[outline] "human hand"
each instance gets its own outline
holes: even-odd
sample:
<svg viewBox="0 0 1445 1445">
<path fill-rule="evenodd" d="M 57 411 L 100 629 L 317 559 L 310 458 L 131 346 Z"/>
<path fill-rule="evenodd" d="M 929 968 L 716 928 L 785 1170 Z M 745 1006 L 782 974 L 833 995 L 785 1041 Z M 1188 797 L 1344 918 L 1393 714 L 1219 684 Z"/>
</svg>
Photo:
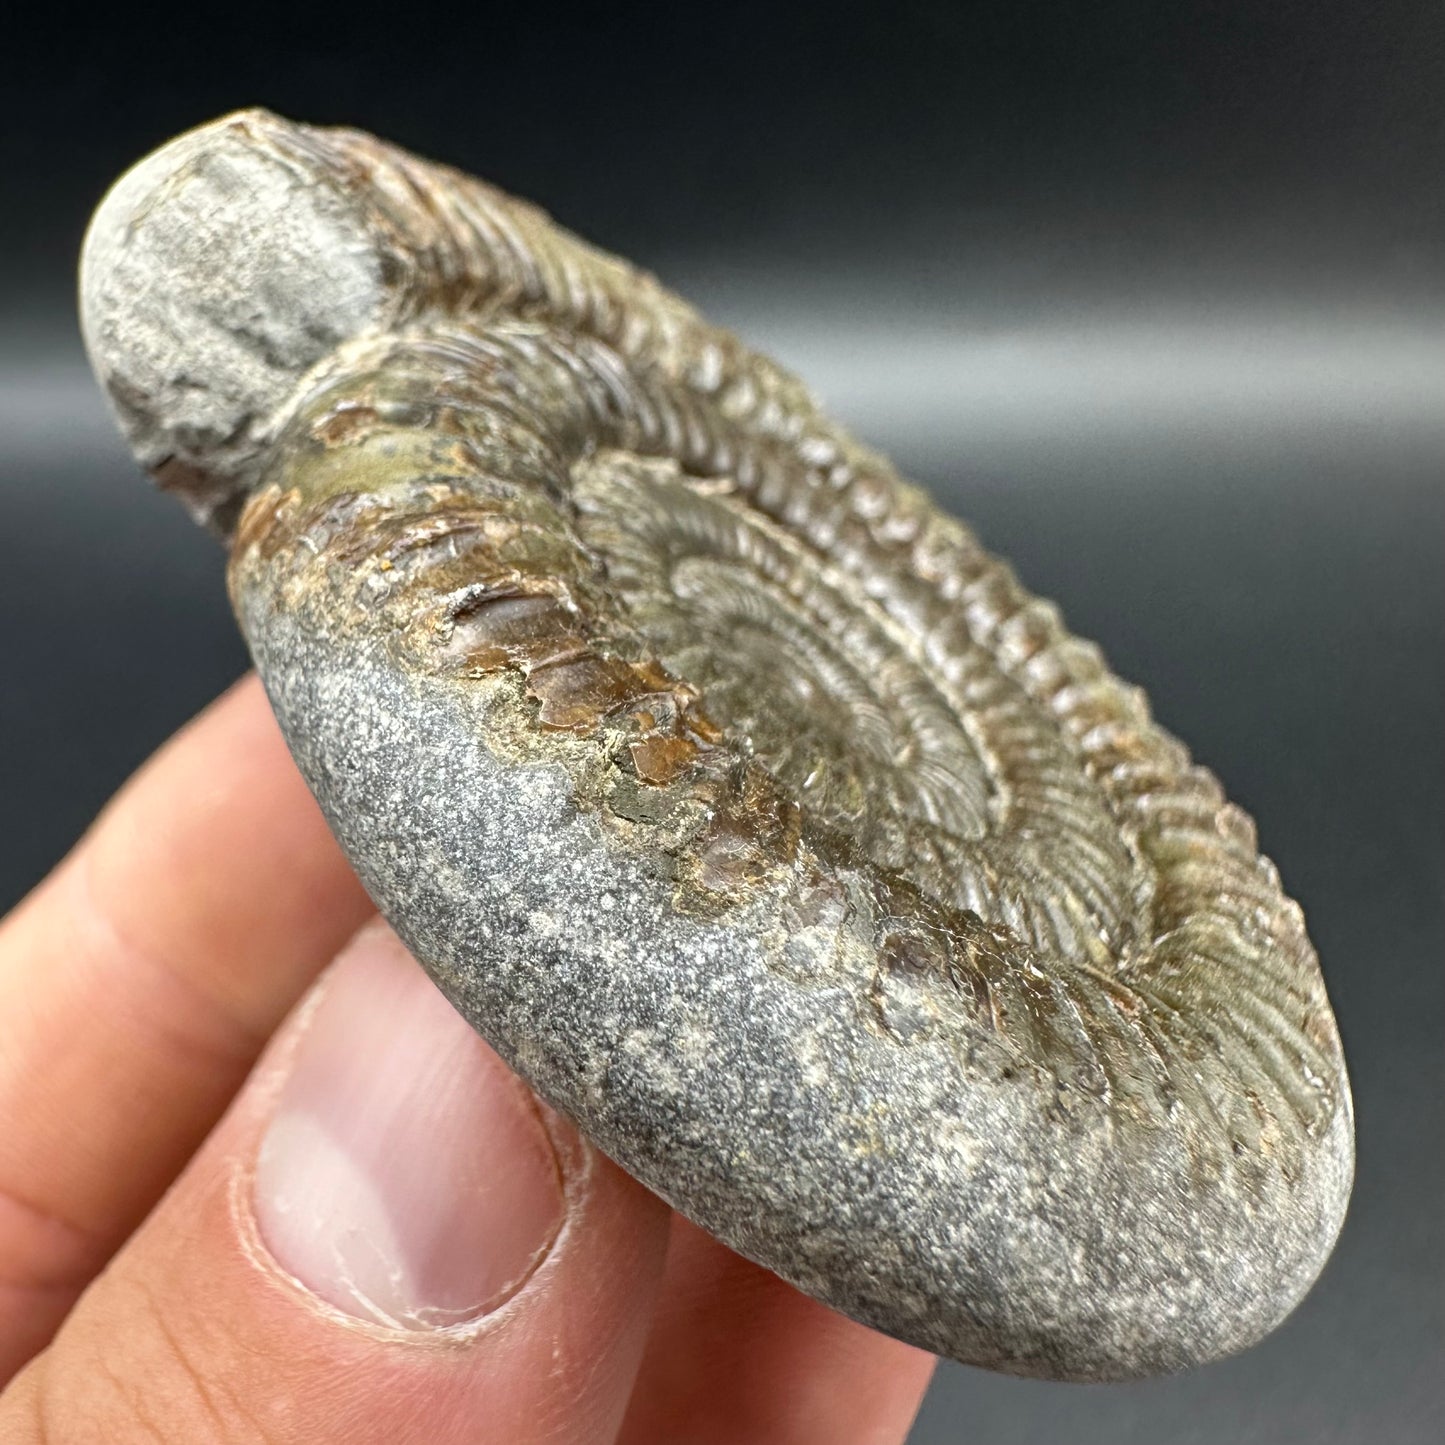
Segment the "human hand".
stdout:
<svg viewBox="0 0 1445 1445">
<path fill-rule="evenodd" d="M 119 794 L 69 857 L 0 926 L 0 1383 L 0 1442 L 388 1442 L 581 1442 L 878 1445 L 903 1439 L 931 1372 L 932 1358 L 833 1314 L 685 1223 L 537 1102 L 447 1004 L 373 912 L 290 761 L 255 680 L 246 679 L 175 738 Z"/>
</svg>

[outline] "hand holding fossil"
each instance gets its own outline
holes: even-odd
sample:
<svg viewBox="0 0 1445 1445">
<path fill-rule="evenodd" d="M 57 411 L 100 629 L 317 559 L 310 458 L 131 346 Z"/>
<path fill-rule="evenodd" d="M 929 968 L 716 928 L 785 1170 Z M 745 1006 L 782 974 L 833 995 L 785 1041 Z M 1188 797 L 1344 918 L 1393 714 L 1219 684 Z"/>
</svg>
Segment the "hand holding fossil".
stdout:
<svg viewBox="0 0 1445 1445">
<path fill-rule="evenodd" d="M 63 865 L 0 925 L 0 1385 L 34 1355 L 0 1399 L 0 1438 L 11 1445 L 56 1441 L 265 1441 L 272 1445 L 363 1445 L 700 1440 L 703 1420 L 723 1438 L 825 1445 L 902 1440 L 929 1376 L 931 1358 L 834 1315 L 686 1225 L 535 1101 L 438 994 L 386 930 L 372 923 L 347 944 L 371 908 L 290 761 L 254 679 L 240 685 L 170 743 L 122 792 Z M 297 1008 L 314 975 L 339 949 L 341 958 Z"/>
</svg>

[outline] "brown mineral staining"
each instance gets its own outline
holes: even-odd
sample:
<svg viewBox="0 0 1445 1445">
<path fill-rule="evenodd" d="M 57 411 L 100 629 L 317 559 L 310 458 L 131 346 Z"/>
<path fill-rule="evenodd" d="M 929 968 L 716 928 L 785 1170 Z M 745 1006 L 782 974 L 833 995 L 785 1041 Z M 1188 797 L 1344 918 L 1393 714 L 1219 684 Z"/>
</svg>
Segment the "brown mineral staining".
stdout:
<svg viewBox="0 0 1445 1445">
<path fill-rule="evenodd" d="M 602 720 L 638 696 L 639 682 L 629 667 L 616 659 L 583 653 L 545 662 L 532 667 L 528 673 L 528 693 L 540 702 L 538 720 L 542 726 L 587 733 L 594 732 Z"/>
<path fill-rule="evenodd" d="M 256 490 L 249 499 L 239 516 L 233 538 L 233 552 L 248 555 L 254 553 L 269 556 L 268 548 L 273 548 L 287 535 L 283 529 L 284 513 L 295 509 L 298 499 L 295 493 L 284 493 L 279 485 L 273 484 Z"/>
<path fill-rule="evenodd" d="M 444 650 L 465 669 L 486 672 L 508 664 L 538 668 L 558 659 L 576 655 L 582 646 L 582 638 L 563 604 L 555 595 L 504 590 L 485 594 L 473 600 L 452 618 L 452 630 Z"/>
<path fill-rule="evenodd" d="M 745 764 L 728 779 L 726 788 L 720 791 L 712 816 L 693 847 L 693 874 L 699 886 L 725 902 L 738 899 L 772 873 L 792 861 L 800 841 L 800 815 L 796 804 L 778 789 L 772 777 L 754 764 Z"/>
<path fill-rule="evenodd" d="M 654 734 L 629 743 L 629 752 L 636 775 L 646 783 L 662 786 L 675 782 L 697 754 L 697 745 L 686 738 L 674 736 L 659 736 Z"/>
<path fill-rule="evenodd" d="M 337 407 L 314 425 L 313 434 L 319 441 L 329 446 L 343 442 L 356 435 L 373 429 L 379 420 L 377 410 L 359 401 Z"/>
<path fill-rule="evenodd" d="M 176 457 L 170 457 L 158 464 L 153 472 L 156 482 L 162 490 L 184 496 L 204 485 L 204 472 L 193 464 Z"/>
</svg>

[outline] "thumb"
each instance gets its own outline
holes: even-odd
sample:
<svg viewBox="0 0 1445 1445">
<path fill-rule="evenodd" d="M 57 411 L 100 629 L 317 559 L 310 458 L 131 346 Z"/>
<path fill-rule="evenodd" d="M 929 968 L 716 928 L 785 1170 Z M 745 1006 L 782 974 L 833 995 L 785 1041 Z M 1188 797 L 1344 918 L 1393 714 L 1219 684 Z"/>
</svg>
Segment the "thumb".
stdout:
<svg viewBox="0 0 1445 1445">
<path fill-rule="evenodd" d="M 0 1441 L 105 1440 L 325 1442 L 606 1441 L 615 1435 L 635 1374 L 666 1250 L 667 1211 L 537 1101 L 455 1014 L 390 933 L 375 924 L 361 933 L 302 1007 L 181 1180 L 78 1305 L 53 1343 L 16 1381 L 0 1408 Z"/>
</svg>

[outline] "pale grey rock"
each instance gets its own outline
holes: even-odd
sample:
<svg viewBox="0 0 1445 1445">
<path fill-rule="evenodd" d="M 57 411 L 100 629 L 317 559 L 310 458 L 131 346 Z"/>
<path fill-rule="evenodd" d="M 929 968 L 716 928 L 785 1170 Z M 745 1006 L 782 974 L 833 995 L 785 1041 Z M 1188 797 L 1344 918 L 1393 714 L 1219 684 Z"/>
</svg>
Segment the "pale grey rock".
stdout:
<svg viewBox="0 0 1445 1445">
<path fill-rule="evenodd" d="M 355 133 L 311 130 L 251 111 L 180 138 L 119 182 L 88 238 L 81 295 L 90 354 L 139 458 L 229 540 L 235 609 L 296 761 L 376 902 L 460 1010 L 538 1090 L 635 1175 L 720 1239 L 851 1316 L 943 1354 L 1016 1373 L 1103 1380 L 1176 1369 L 1245 1347 L 1281 1320 L 1313 1282 L 1337 1236 L 1352 1182 L 1352 1117 L 1340 1042 L 1303 924 L 1242 814 L 1121 682 L 962 528 L 821 415 L 801 385 L 620 262 L 590 249 L 520 202 Z"/>
</svg>

